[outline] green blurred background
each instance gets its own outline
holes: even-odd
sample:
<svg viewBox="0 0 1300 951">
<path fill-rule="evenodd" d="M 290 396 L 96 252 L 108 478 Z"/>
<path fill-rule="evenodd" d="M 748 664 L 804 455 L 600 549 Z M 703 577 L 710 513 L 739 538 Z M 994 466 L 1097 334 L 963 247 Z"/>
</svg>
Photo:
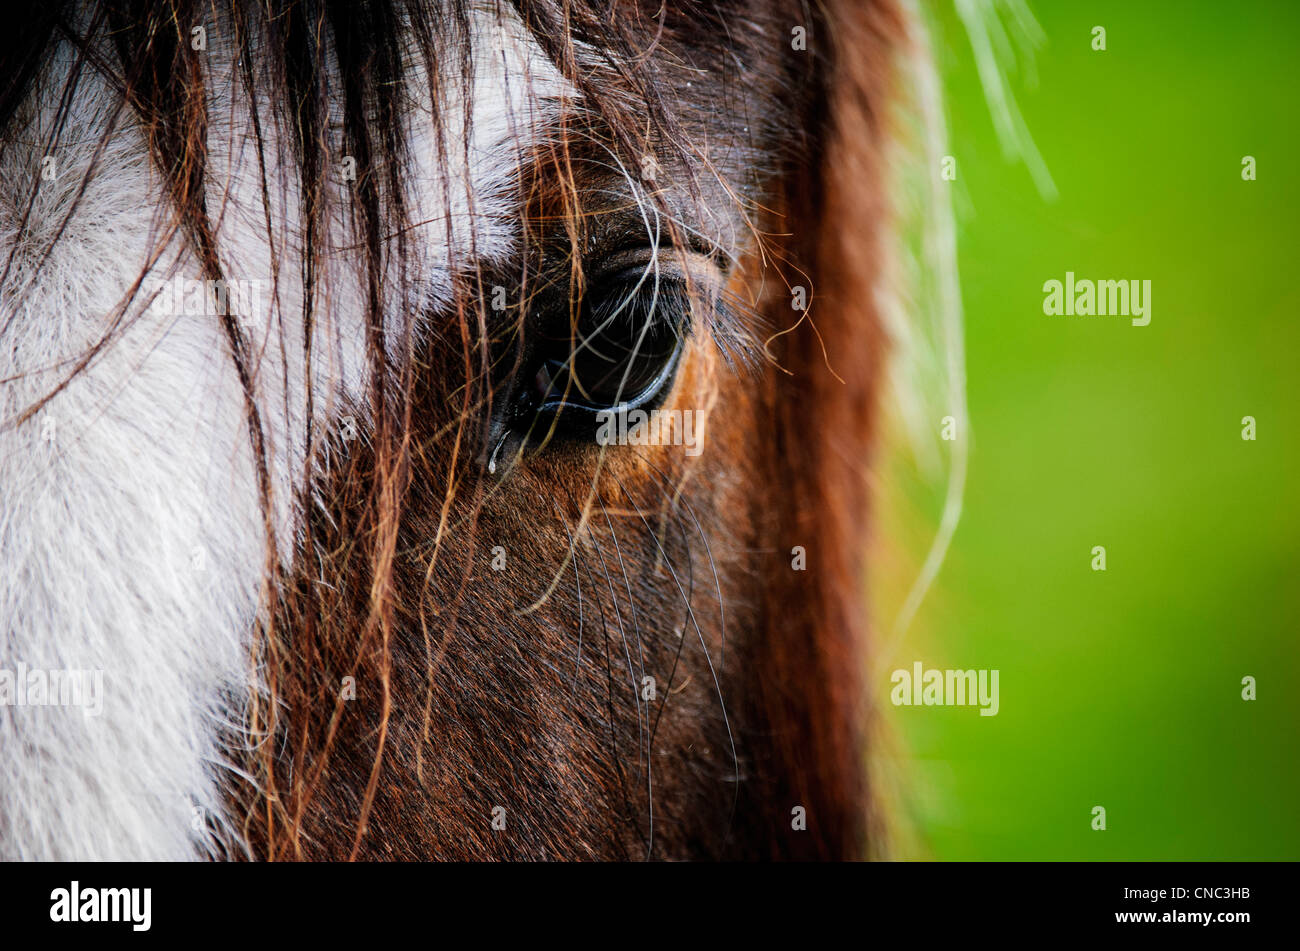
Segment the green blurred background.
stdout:
<svg viewBox="0 0 1300 951">
<path fill-rule="evenodd" d="M 1300 583 L 1300 504 L 1296 496 L 1300 272 L 1293 233 L 1300 208 L 1296 43 L 1300 35 L 1300 3 L 1047 3 L 1032 4 L 1047 39 L 1035 58 L 1036 77 L 1021 69 L 1010 84 L 1060 195 L 1045 201 L 1024 165 L 1004 159 L 963 25 L 951 8 L 936 9 L 932 37 L 947 99 L 965 319 L 971 448 L 963 518 L 934 589 L 875 687 L 887 697 L 889 668 L 912 666 L 1000 669 L 1001 711 L 982 718 L 974 707 L 886 707 L 894 740 L 879 745 L 874 766 L 902 808 L 896 857 L 947 859 L 1300 859 Z M 900 452 L 885 463 L 879 533 L 901 547 L 872 577 L 880 625 L 888 629 L 929 541 L 912 516 L 922 511 L 935 523 L 944 485 L 919 489 L 914 464 Z M 1079 278 L 1152 280 L 1152 323 L 1134 328 L 1125 317 L 1045 317 L 1042 284 L 1069 271 Z M 1094 545 L 1106 546 L 1107 571 L 1090 570 Z M 1257 159 L 1257 181 L 1242 181 L 1242 156 Z M 1241 679 L 1257 677 L 1258 700 L 1243 701 Z M 1107 831 L 1090 828 L 1095 804 L 1107 808 Z M 1243 441 L 1241 418 L 1257 418 L 1257 440 Z M 1105 52 L 1090 48 L 1095 25 L 1107 28 Z"/>
</svg>

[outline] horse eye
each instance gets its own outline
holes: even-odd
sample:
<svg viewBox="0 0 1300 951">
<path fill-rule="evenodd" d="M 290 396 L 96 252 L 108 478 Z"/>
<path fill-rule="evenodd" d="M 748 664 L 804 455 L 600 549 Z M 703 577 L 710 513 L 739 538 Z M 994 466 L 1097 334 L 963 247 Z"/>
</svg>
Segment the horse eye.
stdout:
<svg viewBox="0 0 1300 951">
<path fill-rule="evenodd" d="M 594 441 L 599 425 L 598 414 L 611 410 L 652 409 L 663 401 L 675 376 L 688 326 L 689 305 L 683 288 L 673 281 L 660 282 L 657 288 L 638 274 L 588 289 L 575 321 L 566 314 L 540 332 L 535 354 L 516 390 L 515 430 L 530 434 L 530 441 L 540 441 L 553 432 L 581 441 Z"/>
</svg>

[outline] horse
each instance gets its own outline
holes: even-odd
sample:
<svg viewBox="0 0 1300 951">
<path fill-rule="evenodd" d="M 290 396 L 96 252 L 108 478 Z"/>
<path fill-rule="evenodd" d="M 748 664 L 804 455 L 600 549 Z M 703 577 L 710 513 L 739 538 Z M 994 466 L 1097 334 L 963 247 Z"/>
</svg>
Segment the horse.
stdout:
<svg viewBox="0 0 1300 951">
<path fill-rule="evenodd" d="M 874 714 L 866 671 L 869 486 L 890 344 L 881 302 L 891 228 L 891 117 L 915 13 L 894 0 L 256 0 L 126 0 L 48 3 L 0 38 L 0 668 L 0 855 L 7 859 L 307 860 L 858 859 L 880 851 L 887 821 L 865 764 Z M 102 676 L 101 710 L 50 687 L 59 673 Z"/>
</svg>

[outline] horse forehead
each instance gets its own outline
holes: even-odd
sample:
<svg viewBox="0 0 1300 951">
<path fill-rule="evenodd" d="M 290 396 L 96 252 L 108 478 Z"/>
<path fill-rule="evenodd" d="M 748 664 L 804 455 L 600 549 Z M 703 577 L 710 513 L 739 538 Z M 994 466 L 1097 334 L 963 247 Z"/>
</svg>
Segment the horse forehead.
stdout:
<svg viewBox="0 0 1300 951">
<path fill-rule="evenodd" d="M 506 260 L 517 248 L 520 228 L 519 185 L 528 151 L 548 135 L 562 108 L 579 97 L 515 14 L 492 5 L 471 6 L 468 35 L 470 70 L 447 49 L 431 64 L 412 49 L 406 59 L 403 130 L 406 139 L 401 179 L 407 228 L 403 231 L 415 270 L 412 283 L 436 302 L 451 298 L 454 274 Z M 263 202 L 270 199 L 273 217 L 289 225 L 301 220 L 301 197 L 292 186 L 294 171 L 279 166 L 292 151 L 285 141 L 258 143 L 256 129 L 277 128 L 264 96 L 261 122 L 255 127 L 247 99 L 232 99 L 215 105 L 209 145 L 211 186 L 221 193 L 220 206 L 233 212 L 219 216 L 219 246 L 234 266 L 259 267 L 269 272 L 275 241 L 263 224 Z M 384 176 L 384 169 L 362 167 L 357 156 L 349 154 L 342 133 L 343 119 L 335 101 L 329 126 L 331 167 L 324 183 L 333 209 L 347 209 L 363 176 Z M 365 284 L 348 269 L 363 262 L 355 250 L 356 234 L 345 233 L 342 214 L 326 221 L 324 281 L 333 281 L 336 294 L 348 293 L 347 283 Z M 270 179 L 283 176 L 291 185 L 278 194 L 264 194 L 262 165 L 270 159 Z M 237 89 L 235 60 L 229 56 L 214 88 Z M 300 237 L 292 228 L 285 234 L 292 250 L 301 254 Z M 355 313 L 355 300 L 342 300 L 339 307 Z"/>
</svg>

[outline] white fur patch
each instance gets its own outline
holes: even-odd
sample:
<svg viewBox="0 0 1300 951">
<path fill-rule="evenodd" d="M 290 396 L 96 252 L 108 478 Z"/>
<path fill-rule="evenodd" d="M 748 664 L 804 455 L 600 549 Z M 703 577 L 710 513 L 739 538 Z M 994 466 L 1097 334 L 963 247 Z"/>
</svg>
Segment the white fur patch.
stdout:
<svg viewBox="0 0 1300 951">
<path fill-rule="evenodd" d="M 118 331 L 95 359 L 39 412 L 18 426 L 15 417 L 60 384 L 101 336 L 156 247 L 167 211 L 141 135 L 127 122 L 114 133 L 52 254 L 41 264 L 41 256 L 68 213 L 114 105 L 108 87 L 95 75 L 84 76 L 70 122 L 52 153 L 55 176 L 40 184 L 27 233 L 15 232 L 34 179 L 42 174 L 43 143 L 71 55 L 66 47 L 50 60 L 49 79 L 21 138 L 6 145 L 0 170 L 0 260 L 17 246 L 14 266 L 0 291 L 0 669 L 103 670 L 102 713 L 88 717 L 81 708 L 6 703 L 0 682 L 0 859 L 180 859 L 202 856 L 214 846 L 208 826 L 226 827 L 222 724 L 239 734 L 243 702 L 258 688 L 249 650 L 261 603 L 264 535 L 242 393 L 218 319 L 147 302 L 160 281 L 200 279 L 193 257 L 175 239 L 163 250 Z M 306 374 L 303 364 L 299 217 L 289 152 L 269 116 L 263 117 L 274 227 L 268 239 L 255 144 L 219 27 L 208 27 L 211 105 L 208 213 L 217 221 L 223 270 L 230 281 L 260 282 L 259 307 L 239 317 L 251 344 L 274 489 L 274 514 L 282 557 L 292 552 L 295 493 L 305 466 Z M 481 258 L 509 253 L 519 226 L 511 190 L 522 145 L 541 131 L 550 99 L 567 94 L 564 84 L 516 23 L 476 17 L 476 81 L 466 96 L 442 104 L 450 154 L 440 159 L 429 116 L 413 121 L 411 210 L 421 285 L 435 301 L 449 295 L 452 266 L 467 262 L 471 240 Z M 326 240 L 331 252 L 318 305 L 313 379 L 318 433 L 364 402 L 366 367 L 358 261 L 335 213 Z M 474 136 L 463 144 L 459 113 L 472 105 Z M 279 294 L 271 293 L 272 242 L 281 257 Z"/>
</svg>

